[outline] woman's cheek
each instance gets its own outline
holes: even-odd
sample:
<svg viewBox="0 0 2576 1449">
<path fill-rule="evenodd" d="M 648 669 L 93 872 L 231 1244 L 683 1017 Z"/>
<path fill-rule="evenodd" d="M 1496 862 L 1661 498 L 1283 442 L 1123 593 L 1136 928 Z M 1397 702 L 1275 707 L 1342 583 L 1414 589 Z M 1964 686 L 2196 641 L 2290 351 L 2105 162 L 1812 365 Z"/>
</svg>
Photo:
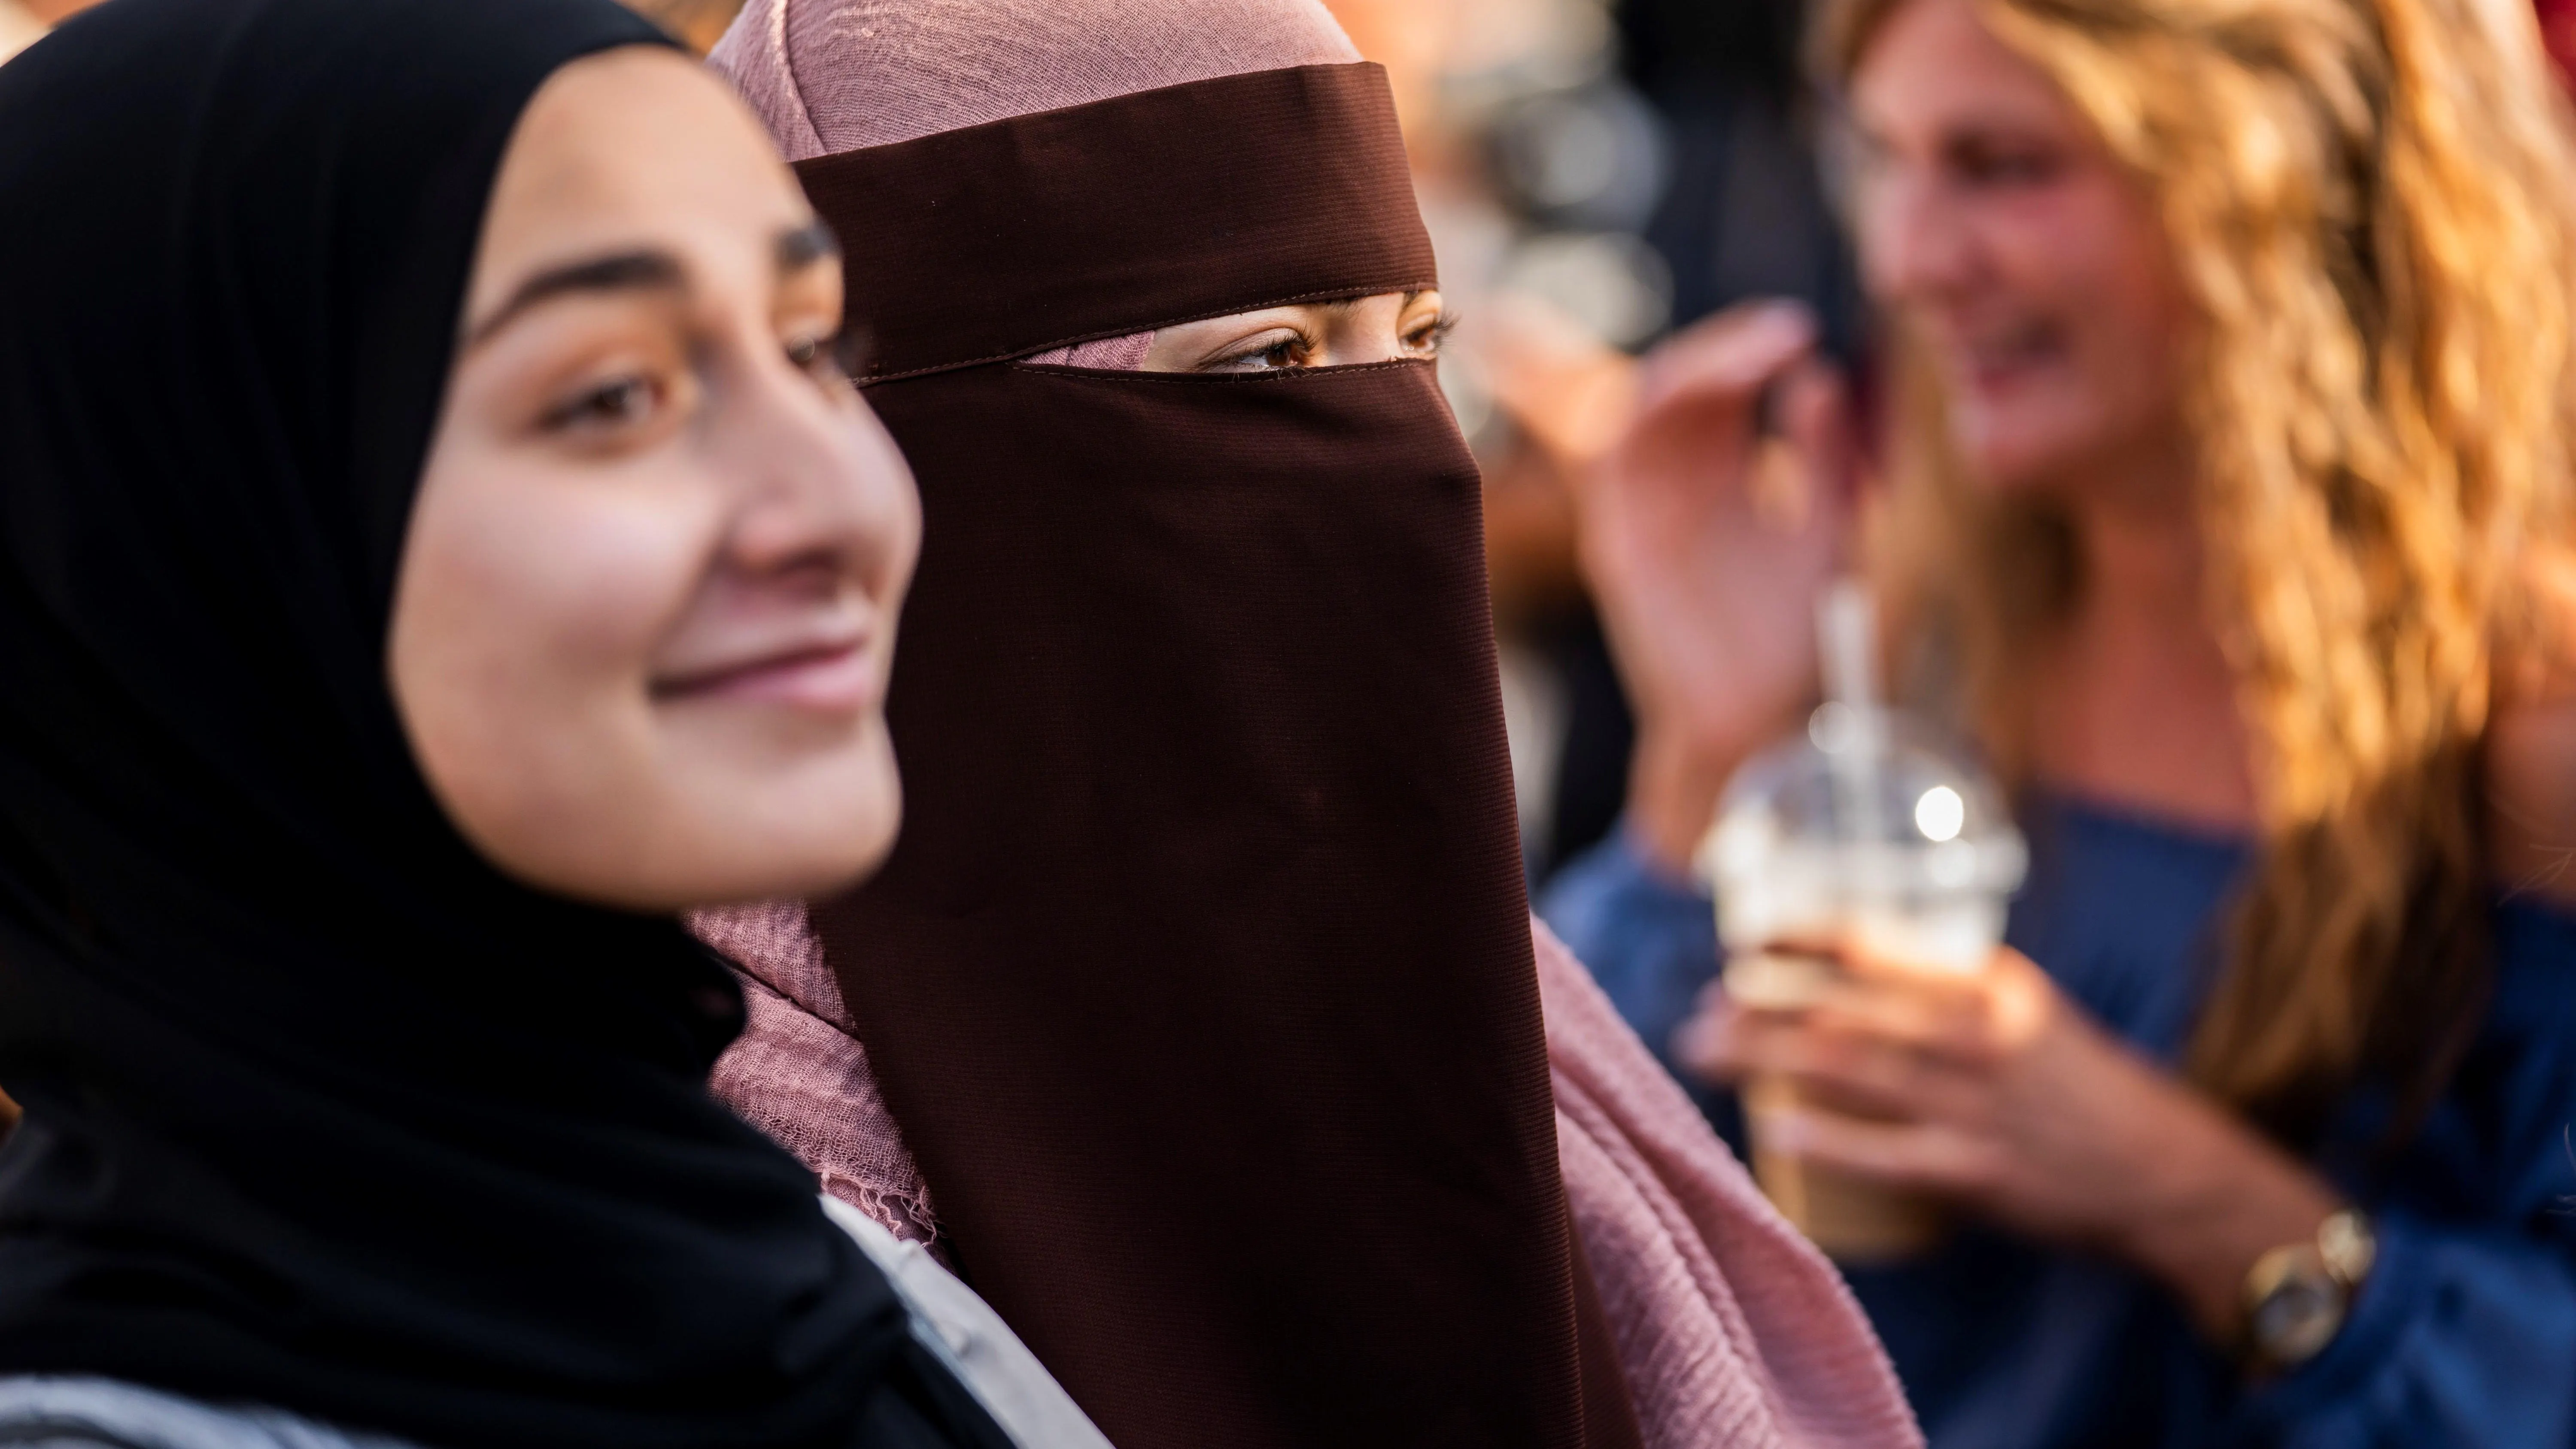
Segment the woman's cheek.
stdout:
<svg viewBox="0 0 2576 1449">
<path fill-rule="evenodd" d="M 649 707 L 649 668 L 655 646 L 685 609 L 710 547 L 713 520 L 681 491 L 655 487 L 651 478 L 616 476 L 503 456 L 434 472 L 416 515 L 397 627 L 396 671 L 413 729 L 431 760 L 496 788 L 555 791 L 634 752 L 633 735 Z"/>
<path fill-rule="evenodd" d="M 1994 258 L 2007 286 L 2032 306 L 2080 312 L 2110 272 L 2116 272 L 2113 255 L 2123 249 L 2118 238 L 2106 235 L 2112 219 L 2102 215 L 2101 199 L 2087 195 L 2090 188 L 2078 181 L 2063 180 L 1990 196 L 1978 209 L 1977 221 L 1985 254 Z"/>
<path fill-rule="evenodd" d="M 693 500 L 650 487 L 625 488 L 577 489 L 555 503 L 551 516 L 528 527 L 519 569 L 531 621 L 546 620 L 547 667 L 595 686 L 607 685 L 639 702 L 648 694 L 655 651 L 679 627 L 707 577 L 718 542 L 718 518 Z"/>
</svg>

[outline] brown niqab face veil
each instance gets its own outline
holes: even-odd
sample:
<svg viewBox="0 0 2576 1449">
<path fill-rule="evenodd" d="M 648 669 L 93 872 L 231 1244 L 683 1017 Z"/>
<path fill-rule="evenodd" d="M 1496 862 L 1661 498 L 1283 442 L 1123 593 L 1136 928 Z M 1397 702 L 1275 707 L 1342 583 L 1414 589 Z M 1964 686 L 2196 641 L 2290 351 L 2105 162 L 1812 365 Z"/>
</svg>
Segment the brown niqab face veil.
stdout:
<svg viewBox="0 0 2576 1449">
<path fill-rule="evenodd" d="M 1173 87 L 814 160 L 799 170 L 849 251 L 852 313 L 869 337 L 868 394 L 917 470 L 928 530 L 890 707 L 909 800 L 904 838 L 879 879 L 814 915 L 888 1100 L 922 1162 L 959 1264 L 1123 1449 L 1211 1445 L 1569 1445 L 1583 1440 L 1572 1273 L 1483 577 L 1478 475 L 1423 362 L 1218 377 L 1108 372 L 1003 361 L 1066 343 L 1275 304 L 1425 288 L 1435 280 L 1381 71 L 1359 64 L 1281 70 Z"/>
</svg>

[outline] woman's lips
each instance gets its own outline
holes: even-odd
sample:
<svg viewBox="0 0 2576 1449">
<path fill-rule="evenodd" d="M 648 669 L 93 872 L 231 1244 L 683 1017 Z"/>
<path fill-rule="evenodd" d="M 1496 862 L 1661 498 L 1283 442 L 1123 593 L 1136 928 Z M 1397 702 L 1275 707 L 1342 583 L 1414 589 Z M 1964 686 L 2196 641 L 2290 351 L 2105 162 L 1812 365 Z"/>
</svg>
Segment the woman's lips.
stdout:
<svg viewBox="0 0 2576 1449">
<path fill-rule="evenodd" d="M 2004 392 L 2064 358 L 2063 339 L 2053 327 L 2033 325 L 1953 344 L 1953 367 L 1957 375 L 1984 392 Z"/>
<path fill-rule="evenodd" d="M 820 712 L 856 712 L 877 704 L 881 690 L 880 673 L 864 638 L 850 642 L 795 650 L 658 684 L 654 693 L 665 699 L 719 699 L 778 704 Z"/>
</svg>

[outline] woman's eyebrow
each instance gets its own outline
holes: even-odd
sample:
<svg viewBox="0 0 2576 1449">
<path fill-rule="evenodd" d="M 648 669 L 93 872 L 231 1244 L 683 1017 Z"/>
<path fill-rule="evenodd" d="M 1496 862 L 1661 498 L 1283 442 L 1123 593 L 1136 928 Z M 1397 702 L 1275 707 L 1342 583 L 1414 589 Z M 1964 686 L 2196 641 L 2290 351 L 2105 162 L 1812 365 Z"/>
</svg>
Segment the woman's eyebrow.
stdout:
<svg viewBox="0 0 2576 1449">
<path fill-rule="evenodd" d="M 828 225 L 818 218 L 779 234 L 775 243 L 776 266 L 781 274 L 794 273 L 825 259 L 838 260 L 841 253 L 836 237 Z"/>
<path fill-rule="evenodd" d="M 641 249 L 580 260 L 548 268 L 523 281 L 490 315 L 470 329 L 465 345 L 471 349 L 535 306 L 565 294 L 644 290 L 677 291 L 686 289 L 686 272 L 679 260 L 668 251 Z M 839 259 L 840 248 L 830 228 L 818 219 L 780 232 L 772 245 L 775 264 L 782 275 L 800 271 L 819 262 Z"/>
<path fill-rule="evenodd" d="M 684 269 L 676 257 L 660 250 L 640 250 L 586 259 L 548 268 L 523 281 L 493 312 L 470 329 L 465 345 L 469 350 L 536 305 L 565 294 L 645 290 L 676 291 L 686 288 Z"/>
</svg>

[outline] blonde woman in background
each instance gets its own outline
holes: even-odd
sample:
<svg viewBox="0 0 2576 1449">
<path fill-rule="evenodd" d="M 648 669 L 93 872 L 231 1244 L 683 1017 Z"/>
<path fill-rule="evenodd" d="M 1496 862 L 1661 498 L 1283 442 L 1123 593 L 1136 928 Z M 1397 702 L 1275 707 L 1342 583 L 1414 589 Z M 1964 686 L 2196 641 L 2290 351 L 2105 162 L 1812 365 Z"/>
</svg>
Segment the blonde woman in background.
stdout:
<svg viewBox="0 0 2576 1449">
<path fill-rule="evenodd" d="M 1626 831 L 1559 879 L 1547 914 L 1740 1144 L 1731 1081 L 1785 1073 L 1810 1106 L 1759 1126 L 1812 1161 L 1951 1199 L 1963 1226 L 1926 1258 L 1850 1270 L 1936 1445 L 2567 1445 L 2576 1434 L 2576 1164 L 2566 1144 L 2576 1105 L 2576 741 L 2566 540 L 2576 333 L 2576 164 L 2527 21 L 2443 0 L 1835 0 L 1821 17 L 1820 56 L 1851 123 L 1850 215 L 1892 345 L 1884 491 L 1849 505 L 1850 406 L 1796 311 L 1758 307 L 1716 319 L 1649 362 L 1641 415 L 1586 485 L 1586 554 L 1641 721 Z M 1708 904 L 1682 881 L 1723 779 L 1813 702 L 1810 606 L 1830 570 L 1861 558 L 1895 605 L 1891 683 L 1950 715 L 2007 770 L 2035 857 L 2003 951 L 1974 984 L 1930 986 L 1889 962 L 1857 961 L 1839 994 L 1801 1014 L 1744 1009 L 1718 993 Z"/>
</svg>

